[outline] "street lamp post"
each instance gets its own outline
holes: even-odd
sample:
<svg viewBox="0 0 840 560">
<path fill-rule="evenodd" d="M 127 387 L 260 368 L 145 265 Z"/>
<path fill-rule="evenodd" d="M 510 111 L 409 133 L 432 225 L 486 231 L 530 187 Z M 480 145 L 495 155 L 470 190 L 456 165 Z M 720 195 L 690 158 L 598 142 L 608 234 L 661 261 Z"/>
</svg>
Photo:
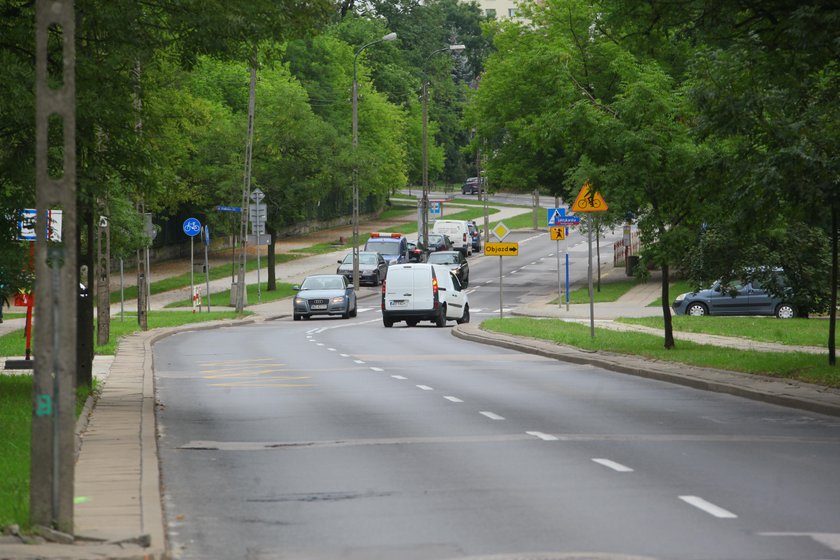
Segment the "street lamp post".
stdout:
<svg viewBox="0 0 840 560">
<path fill-rule="evenodd" d="M 353 66 L 352 99 L 352 147 L 354 163 L 352 181 L 353 191 L 352 195 L 353 203 L 352 225 L 353 229 L 352 237 L 353 251 L 353 285 L 355 290 L 359 290 L 359 195 L 357 162 L 358 158 L 357 152 L 358 140 L 358 94 L 357 71 L 357 60 L 362 51 L 373 44 L 395 40 L 397 36 L 393 31 L 379 39 L 363 45 L 356 51 Z"/>
<path fill-rule="evenodd" d="M 429 192 L 428 163 L 428 80 L 425 71 L 425 67 L 433 55 L 446 51 L 455 52 L 461 52 L 466 48 L 462 43 L 456 45 L 452 45 L 436 50 L 429 54 L 424 65 L 424 74 L 422 86 L 422 186 L 421 209 L 421 232 L 424 244 L 423 250 L 424 254 L 424 258 L 428 258 L 428 234 Z"/>
</svg>

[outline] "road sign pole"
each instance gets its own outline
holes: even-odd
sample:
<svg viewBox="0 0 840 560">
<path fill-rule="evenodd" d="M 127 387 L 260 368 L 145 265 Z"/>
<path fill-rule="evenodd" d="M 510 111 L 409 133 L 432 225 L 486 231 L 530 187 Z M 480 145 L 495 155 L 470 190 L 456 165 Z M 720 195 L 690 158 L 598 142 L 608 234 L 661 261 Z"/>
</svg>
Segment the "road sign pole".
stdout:
<svg viewBox="0 0 840 560">
<path fill-rule="evenodd" d="M 594 317 L 594 303 L 593 280 L 592 248 L 592 219 L 587 219 L 588 241 L 588 286 L 590 310 L 590 321 L 591 337 L 595 338 Z"/>
<path fill-rule="evenodd" d="M 556 242 L 556 248 L 557 270 L 558 292 L 558 304 L 561 310 L 562 309 L 563 299 L 563 295 L 561 275 L 560 249 L 559 245 L 561 240 L 557 239 Z"/>
<path fill-rule="evenodd" d="M 499 256 L 499 274 L 500 278 L 499 287 L 500 309 L 499 308 L 500 318 L 503 318 L 503 301 L 502 280 L 502 276 L 503 272 L 502 265 L 502 256 Z"/>
<path fill-rule="evenodd" d="M 194 302 L 195 291 L 194 276 L 194 237 L 192 236 L 190 237 L 191 247 L 191 252 L 190 250 L 191 258 L 191 265 L 190 269 L 191 279 L 191 296 Z M 195 306 L 193 302 L 193 312 L 195 312 Z"/>
<path fill-rule="evenodd" d="M 569 260 L 568 249 L 566 249 L 565 258 L 565 295 L 566 307 L 567 313 L 569 310 L 569 304 L 570 300 L 569 289 Z"/>
</svg>

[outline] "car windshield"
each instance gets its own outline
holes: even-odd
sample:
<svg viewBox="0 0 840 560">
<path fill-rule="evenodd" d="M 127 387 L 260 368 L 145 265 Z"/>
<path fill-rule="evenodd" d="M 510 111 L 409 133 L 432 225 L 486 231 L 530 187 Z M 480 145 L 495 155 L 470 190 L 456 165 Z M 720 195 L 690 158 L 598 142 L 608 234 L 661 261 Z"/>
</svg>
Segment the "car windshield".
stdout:
<svg viewBox="0 0 840 560">
<path fill-rule="evenodd" d="M 368 240 L 367 245 L 367 249 L 386 255 L 397 255 L 399 252 L 399 243 L 381 240 Z"/>
<path fill-rule="evenodd" d="M 342 277 L 330 277 L 326 276 L 324 277 L 309 277 L 305 279 L 301 287 L 302 290 L 336 290 L 345 288 Z"/>
<path fill-rule="evenodd" d="M 454 254 L 436 253 L 429 256 L 428 262 L 432 263 L 441 264 L 458 264 L 458 260 L 457 255 Z"/>
</svg>

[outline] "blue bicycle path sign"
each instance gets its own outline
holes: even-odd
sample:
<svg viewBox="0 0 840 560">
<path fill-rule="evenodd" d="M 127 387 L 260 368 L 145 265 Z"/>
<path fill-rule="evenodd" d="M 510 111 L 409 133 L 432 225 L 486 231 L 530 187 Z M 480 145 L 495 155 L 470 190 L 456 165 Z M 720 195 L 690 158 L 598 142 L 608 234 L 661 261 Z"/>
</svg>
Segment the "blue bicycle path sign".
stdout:
<svg viewBox="0 0 840 560">
<path fill-rule="evenodd" d="M 183 230 L 188 236 L 193 237 L 199 234 L 201 230 L 201 224 L 199 220 L 195 218 L 190 217 L 184 221 L 183 226 Z"/>
</svg>

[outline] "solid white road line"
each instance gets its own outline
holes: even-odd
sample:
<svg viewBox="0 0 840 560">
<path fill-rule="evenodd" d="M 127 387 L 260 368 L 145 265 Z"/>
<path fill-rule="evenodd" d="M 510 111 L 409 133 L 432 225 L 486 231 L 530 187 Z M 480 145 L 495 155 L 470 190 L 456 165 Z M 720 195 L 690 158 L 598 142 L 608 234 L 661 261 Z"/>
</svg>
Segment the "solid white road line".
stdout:
<svg viewBox="0 0 840 560">
<path fill-rule="evenodd" d="M 433 389 L 434 388 L 424 385 L 415 385 L 422 390 L 427 391 L 432 391 Z"/>
<path fill-rule="evenodd" d="M 450 401 L 454 403 L 463 403 L 464 401 L 456 397 L 452 396 L 444 396 L 445 399 Z"/>
<path fill-rule="evenodd" d="M 391 377 L 398 380 L 407 380 L 407 378 L 403 376 L 397 375 L 392 375 Z"/>
<path fill-rule="evenodd" d="M 492 412 L 486 411 L 480 411 L 480 415 L 481 414 L 493 420 L 504 420 L 505 418 Z"/>
<path fill-rule="evenodd" d="M 634 472 L 632 468 L 626 466 L 608 459 L 598 458 L 593 458 L 592 461 L 606 467 L 618 472 Z"/>
<path fill-rule="evenodd" d="M 679 496 L 680 499 L 689 504 L 717 518 L 737 518 L 738 516 L 733 513 L 728 511 L 697 496 Z"/>
<path fill-rule="evenodd" d="M 552 435 L 537 431 L 529 431 L 525 434 L 531 435 L 545 441 L 558 441 L 557 437 Z"/>
<path fill-rule="evenodd" d="M 376 367 L 370 367 L 371 370 L 377 372 L 383 372 L 384 370 L 384 369 Z"/>
</svg>

